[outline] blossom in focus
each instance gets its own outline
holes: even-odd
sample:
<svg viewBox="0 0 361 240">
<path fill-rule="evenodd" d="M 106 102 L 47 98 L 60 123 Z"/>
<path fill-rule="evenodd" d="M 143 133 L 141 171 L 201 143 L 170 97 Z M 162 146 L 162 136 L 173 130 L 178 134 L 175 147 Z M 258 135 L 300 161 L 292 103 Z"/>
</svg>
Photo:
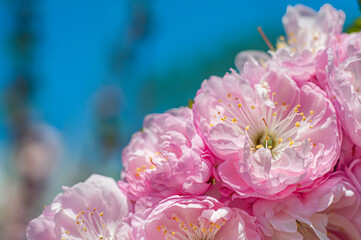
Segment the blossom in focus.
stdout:
<svg viewBox="0 0 361 240">
<path fill-rule="evenodd" d="M 162 201 L 153 207 L 149 208 L 144 211 L 136 211 L 132 219 L 133 235 L 134 239 L 169 239 L 196 240 L 200 239 L 209 240 L 243 240 L 250 239 L 255 240 L 261 238 L 256 229 L 255 218 L 249 215 L 240 209 L 227 207 L 213 198 L 204 196 L 193 197 L 187 196 L 172 196 Z"/>
<path fill-rule="evenodd" d="M 208 150 L 193 125 L 193 117 L 192 110 L 188 108 L 181 108 L 171 110 L 163 114 L 155 114 L 149 115 L 144 119 L 143 130 L 134 134 L 129 145 L 124 150 L 122 154 L 122 160 L 124 168 L 124 175 L 127 183 L 120 182 L 120 186 L 128 193 L 130 198 L 135 199 L 148 196 L 159 197 L 165 197 L 178 194 L 181 195 L 201 195 L 208 189 L 212 166 Z"/>
<path fill-rule="evenodd" d="M 59 194 L 50 205 L 46 207 L 42 214 L 37 218 L 33 219 L 29 224 L 26 233 L 28 240 L 77 240 L 81 239 L 94 240 L 104 239 L 105 240 L 124 240 L 129 239 L 128 231 L 130 227 L 127 223 L 126 218 L 129 214 L 131 210 L 131 206 L 125 195 L 121 191 L 118 187 L 115 181 L 111 178 L 94 174 L 88 178 L 85 182 L 76 184 L 72 187 L 63 187 L 63 193 Z"/>
<path fill-rule="evenodd" d="M 361 196 L 352 183 L 341 171 L 334 174 L 315 188 L 302 194 L 293 195 L 285 199 L 273 201 L 269 200 L 260 200 L 256 201 L 253 207 L 257 220 L 266 236 L 272 239 L 332 239 L 343 240 L 347 239 L 354 240 L 361 238 L 361 215 L 360 206 Z"/>
<path fill-rule="evenodd" d="M 318 12 L 304 5 L 289 6 L 282 20 L 287 37 L 287 39 L 282 36 L 278 39 L 276 52 L 270 52 L 273 57 L 267 64 L 272 68 L 285 73 L 297 81 L 308 81 L 317 82 L 315 77 L 316 71 L 316 63 L 326 48 L 333 42 L 340 38 L 345 17 L 344 11 L 334 9 L 331 5 L 325 3 Z"/>
<path fill-rule="evenodd" d="M 217 173 L 223 185 L 235 191 L 238 196 L 245 197 L 260 197 L 264 198 L 285 197 L 302 185 L 307 185 L 333 169 L 339 155 L 342 137 L 334 108 L 321 89 L 310 82 L 298 87 L 294 81 L 283 74 L 278 74 L 260 67 L 256 68 L 250 70 L 244 69 L 241 76 L 233 71 L 222 78 L 218 77 L 212 77 L 208 80 L 204 81 L 201 88 L 197 93 L 193 107 L 196 127 L 214 155 L 221 160 Z"/>
</svg>

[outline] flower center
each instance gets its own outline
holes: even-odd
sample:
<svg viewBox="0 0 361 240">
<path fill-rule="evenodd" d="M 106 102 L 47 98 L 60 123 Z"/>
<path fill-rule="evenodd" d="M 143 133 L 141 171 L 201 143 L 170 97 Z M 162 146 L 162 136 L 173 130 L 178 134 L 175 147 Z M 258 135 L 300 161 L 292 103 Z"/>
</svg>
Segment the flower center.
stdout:
<svg viewBox="0 0 361 240">
<path fill-rule="evenodd" d="M 96 208 L 89 208 L 80 212 L 75 218 L 75 223 L 77 227 L 78 232 L 77 236 L 79 233 L 82 239 L 97 240 L 112 240 L 113 236 L 106 227 L 105 221 L 103 220 L 104 212 L 98 212 Z M 72 233 L 67 230 L 64 231 L 62 240 L 69 240 L 68 236 Z"/>
<path fill-rule="evenodd" d="M 162 232 L 164 235 L 166 240 L 213 240 L 222 227 L 226 222 L 225 218 L 218 219 L 215 223 L 205 219 L 200 219 L 198 225 L 192 222 L 188 222 L 183 220 L 176 214 L 172 214 L 171 222 L 173 222 L 178 226 L 177 228 L 173 227 L 168 228 L 164 225 L 157 226 L 157 230 Z"/>
<path fill-rule="evenodd" d="M 150 172 L 151 170 L 156 169 L 157 164 L 156 166 L 155 160 L 162 161 L 168 161 L 168 160 L 167 156 L 164 156 L 159 152 L 158 151 L 153 154 L 149 153 L 147 157 L 146 158 L 150 161 L 143 162 L 144 164 L 140 166 L 136 167 L 135 171 L 134 172 L 136 179 L 141 180 L 143 175 L 143 178 L 146 172 Z"/>
<path fill-rule="evenodd" d="M 303 141 L 310 141 L 311 139 L 305 136 L 308 131 L 313 128 L 311 116 L 314 114 L 314 111 L 309 111 L 308 117 L 305 112 L 301 112 L 301 105 L 296 105 L 292 107 L 284 101 L 281 105 L 273 99 L 276 93 L 272 93 L 271 97 L 267 95 L 261 99 L 255 99 L 255 103 L 249 103 L 241 102 L 241 97 L 234 97 L 229 92 L 226 99 L 220 99 L 219 103 L 213 116 L 210 120 L 210 127 L 222 122 L 232 127 L 234 131 L 242 135 L 246 136 L 251 147 L 251 152 L 253 153 L 262 148 L 268 149 L 271 153 L 273 159 L 278 159 L 287 147 L 295 148 L 300 146 Z M 313 147 L 317 144 L 313 143 L 310 147 Z"/>
<path fill-rule="evenodd" d="M 319 238 L 315 232 L 308 224 L 301 222 L 300 222 L 296 220 L 297 224 L 297 231 L 303 236 L 305 240 L 309 240 L 314 239 L 314 240 L 319 239 Z"/>
</svg>

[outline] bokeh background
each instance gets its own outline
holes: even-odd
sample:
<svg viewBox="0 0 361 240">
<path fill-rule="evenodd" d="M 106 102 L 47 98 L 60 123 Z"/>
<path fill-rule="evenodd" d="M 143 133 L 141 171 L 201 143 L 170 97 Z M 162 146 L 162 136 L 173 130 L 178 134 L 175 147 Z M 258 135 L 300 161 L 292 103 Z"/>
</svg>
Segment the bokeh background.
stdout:
<svg viewBox="0 0 361 240">
<path fill-rule="evenodd" d="M 188 101 L 193 98 L 202 81 L 212 75 L 222 75 L 234 65 L 234 57 L 240 51 L 247 49 L 269 50 L 256 29 L 259 25 L 274 44 L 277 37 L 284 34 L 281 20 L 288 4 L 304 3 L 318 10 L 324 2 L 319 0 L 307 1 L 248 1 L 184 0 L 180 1 L 158 0 L 83 0 L 79 1 L 69 0 L 56 1 L 46 0 L 0 0 L 0 225 L 1 239 L 20 240 L 26 239 L 24 233 L 28 221 L 40 214 L 43 206 L 49 203 L 61 189 L 61 185 L 70 186 L 79 181 L 83 181 L 92 173 L 104 174 L 119 179 L 121 168 L 121 151 L 128 143 L 132 134 L 140 129 L 145 115 L 151 113 L 160 113 L 172 108 L 188 105 Z M 351 1 L 329 1 L 335 8 L 343 10 L 347 15 L 345 28 L 349 27 L 360 14 L 356 0 Z"/>
</svg>

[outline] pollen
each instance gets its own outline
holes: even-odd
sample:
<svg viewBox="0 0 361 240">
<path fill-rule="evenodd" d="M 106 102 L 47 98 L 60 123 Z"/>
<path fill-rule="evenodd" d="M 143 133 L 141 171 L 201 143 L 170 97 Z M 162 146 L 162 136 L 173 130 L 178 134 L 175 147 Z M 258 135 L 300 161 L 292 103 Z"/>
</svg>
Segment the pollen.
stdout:
<svg viewBox="0 0 361 240">
<path fill-rule="evenodd" d="M 227 94 L 228 98 L 231 98 L 231 94 L 229 93 Z"/>
<path fill-rule="evenodd" d="M 258 145 L 257 144 L 256 149 L 259 149 L 263 147 L 263 145 Z"/>
<path fill-rule="evenodd" d="M 312 109 L 310 112 L 311 115 L 315 113 L 314 112 Z"/>
<path fill-rule="evenodd" d="M 237 122 L 236 118 L 234 118 L 233 117 L 232 122 Z"/>
<path fill-rule="evenodd" d="M 210 124 L 211 128 L 213 125 L 214 124 Z"/>
<path fill-rule="evenodd" d="M 295 125 L 295 127 L 300 127 L 300 122 L 296 122 Z"/>
<path fill-rule="evenodd" d="M 277 141 L 280 143 L 284 140 L 281 138 Z"/>
<path fill-rule="evenodd" d="M 238 108 L 241 108 L 242 104 L 240 102 L 238 105 Z"/>
<path fill-rule="evenodd" d="M 253 106 L 252 104 L 251 109 L 253 109 L 254 111 L 255 107 L 254 104 Z"/>
<path fill-rule="evenodd" d="M 272 116 L 276 116 L 277 114 L 275 111 L 272 115 Z"/>
<path fill-rule="evenodd" d="M 294 141 L 292 139 L 289 144 L 290 146 L 294 144 Z"/>
<path fill-rule="evenodd" d="M 245 128 L 245 130 L 249 130 L 250 126 L 248 124 Z"/>
<path fill-rule="evenodd" d="M 222 102 L 221 98 L 220 100 L 219 98 L 219 102 Z"/>
</svg>

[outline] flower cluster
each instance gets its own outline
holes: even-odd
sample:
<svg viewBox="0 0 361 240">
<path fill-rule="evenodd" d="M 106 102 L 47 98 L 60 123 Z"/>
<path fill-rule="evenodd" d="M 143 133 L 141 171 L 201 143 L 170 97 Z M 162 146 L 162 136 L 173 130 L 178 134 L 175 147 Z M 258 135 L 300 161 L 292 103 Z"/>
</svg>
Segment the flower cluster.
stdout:
<svg viewBox="0 0 361 240">
<path fill-rule="evenodd" d="M 239 53 L 236 58 L 237 71 L 232 69 L 222 77 L 214 76 L 203 82 L 195 97 L 192 108 L 186 107 L 171 110 L 163 114 L 151 114 L 145 118 L 142 130 L 134 134 L 129 144 L 123 151 L 122 158 L 124 169 L 117 184 L 110 178 L 94 175 L 84 182 L 63 190 L 39 217 L 29 223 L 27 234 L 28 240 L 78 239 L 97 240 L 144 239 L 201 240 L 270 239 L 361 239 L 361 33 L 346 34 L 342 32 L 345 14 L 326 4 L 318 12 L 301 5 L 288 8 L 283 20 L 287 37 L 279 36 L 276 49 L 268 52 L 248 51 Z"/>
</svg>

